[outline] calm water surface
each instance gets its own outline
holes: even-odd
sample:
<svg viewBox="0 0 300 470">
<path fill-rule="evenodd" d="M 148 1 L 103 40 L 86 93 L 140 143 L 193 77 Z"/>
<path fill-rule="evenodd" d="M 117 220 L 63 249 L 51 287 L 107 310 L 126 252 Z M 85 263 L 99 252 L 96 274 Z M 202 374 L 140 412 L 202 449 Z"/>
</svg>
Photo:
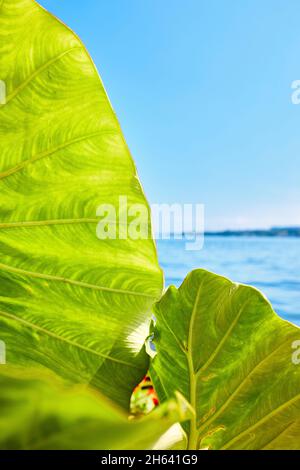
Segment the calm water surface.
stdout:
<svg viewBox="0 0 300 470">
<path fill-rule="evenodd" d="M 192 269 L 200 267 L 230 278 L 234 281 L 252 285 L 258 288 L 269 298 L 278 314 L 284 318 L 300 325 L 300 238 L 272 238 L 216 237 L 206 237 L 204 247 L 200 252 L 185 251 L 185 240 L 179 240 L 157 241 L 158 248 L 161 264 L 165 272 L 167 286 L 171 284 L 179 286 L 188 272 Z"/>
</svg>

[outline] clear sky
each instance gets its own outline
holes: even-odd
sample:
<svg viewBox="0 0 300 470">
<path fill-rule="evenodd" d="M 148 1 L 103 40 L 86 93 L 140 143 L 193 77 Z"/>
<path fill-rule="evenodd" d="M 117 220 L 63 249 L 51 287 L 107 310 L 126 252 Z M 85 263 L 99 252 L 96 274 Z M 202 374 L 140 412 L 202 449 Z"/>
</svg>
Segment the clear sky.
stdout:
<svg viewBox="0 0 300 470">
<path fill-rule="evenodd" d="M 300 105 L 293 105 L 291 83 L 300 78 L 300 0 L 40 0 L 40 3 L 67 23 L 82 39 L 96 63 L 137 165 L 144 188 L 151 203 L 204 203 L 206 207 L 206 229 L 267 227 L 277 225 L 300 225 Z"/>
</svg>

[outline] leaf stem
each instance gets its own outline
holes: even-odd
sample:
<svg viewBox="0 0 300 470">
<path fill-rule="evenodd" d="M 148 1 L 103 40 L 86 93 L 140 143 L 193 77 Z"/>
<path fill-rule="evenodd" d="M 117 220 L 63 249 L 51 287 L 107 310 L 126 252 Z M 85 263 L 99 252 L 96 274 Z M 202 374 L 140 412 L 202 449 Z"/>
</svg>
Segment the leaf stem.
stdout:
<svg viewBox="0 0 300 470">
<path fill-rule="evenodd" d="M 203 283 L 202 282 L 198 289 L 191 317 L 189 329 L 187 349 L 187 358 L 189 370 L 190 392 L 190 403 L 193 408 L 195 413 L 193 417 L 190 422 L 190 431 L 188 439 L 188 450 L 197 450 L 198 436 L 196 407 L 197 403 L 197 378 L 195 373 L 193 357 L 193 332 L 196 315 Z"/>
<path fill-rule="evenodd" d="M 197 450 L 198 433 L 196 419 L 196 387 L 197 387 L 193 364 L 193 360 L 191 354 L 188 353 L 188 359 L 190 375 L 190 403 L 194 411 L 194 415 L 190 421 L 190 430 L 188 440 L 188 450 Z"/>
</svg>

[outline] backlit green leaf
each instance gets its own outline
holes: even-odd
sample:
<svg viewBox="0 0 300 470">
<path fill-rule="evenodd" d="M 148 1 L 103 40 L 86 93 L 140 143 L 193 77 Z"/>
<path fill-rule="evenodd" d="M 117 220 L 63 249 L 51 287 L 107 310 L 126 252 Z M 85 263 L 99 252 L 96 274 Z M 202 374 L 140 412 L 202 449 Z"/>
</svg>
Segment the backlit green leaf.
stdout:
<svg viewBox="0 0 300 470">
<path fill-rule="evenodd" d="M 139 381 L 147 369 L 147 358 L 143 348 L 153 301 L 159 298 L 162 287 L 162 277 L 152 239 L 99 239 L 96 235 L 98 205 L 110 203 L 118 210 L 120 196 L 126 197 L 128 206 L 138 203 L 148 207 L 137 176 L 135 167 L 116 118 L 94 65 L 80 40 L 64 25 L 32 0 L 5 0 L 0 3 L 0 78 L 6 85 L 6 104 L 0 106 L 0 339 L 6 342 L 8 364 L 45 367 L 74 382 L 91 383 L 112 399 L 127 407 L 132 389 Z M 149 222 L 149 214 L 142 217 L 142 227 Z M 117 213 L 117 229 L 122 224 Z"/>
<path fill-rule="evenodd" d="M 156 326 L 154 331 L 157 354 L 152 362 L 151 374 L 160 398 L 164 400 L 178 390 L 188 399 L 196 411 L 196 418 L 184 427 L 188 436 L 188 447 L 192 449 L 200 448 L 223 449 L 300 449 L 300 366 L 293 359 L 295 341 L 300 341 L 300 329 L 278 317 L 264 296 L 253 288 L 233 283 L 227 279 L 198 269 L 190 274 L 179 289 L 171 287 L 155 308 Z"/>
</svg>

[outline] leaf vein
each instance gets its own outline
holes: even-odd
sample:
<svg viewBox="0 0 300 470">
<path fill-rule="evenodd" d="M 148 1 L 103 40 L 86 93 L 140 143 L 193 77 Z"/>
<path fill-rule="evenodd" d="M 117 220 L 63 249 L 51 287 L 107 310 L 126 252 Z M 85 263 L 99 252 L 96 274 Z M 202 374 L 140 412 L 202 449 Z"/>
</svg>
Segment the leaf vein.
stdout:
<svg viewBox="0 0 300 470">
<path fill-rule="evenodd" d="M 295 421 L 294 421 L 290 423 L 281 431 L 273 438 L 263 445 L 265 446 L 260 450 L 266 450 L 266 449 L 270 444 L 274 442 L 280 437 L 284 435 L 295 423 Z"/>
<path fill-rule="evenodd" d="M 82 136 L 69 141 L 62 144 L 54 148 L 41 153 L 26 160 L 25 160 L 18 165 L 4 172 L 0 173 L 0 180 L 3 179 L 24 169 L 28 164 L 33 163 L 54 154 L 55 153 L 77 143 L 82 142 L 91 138 L 107 134 L 112 134 L 115 132 L 111 131 L 99 131 Z"/>
<path fill-rule="evenodd" d="M 240 308 L 240 309 L 238 313 L 232 322 L 222 339 L 219 343 L 217 347 L 206 362 L 196 373 L 197 378 L 198 378 L 200 374 L 204 372 L 210 365 L 218 354 L 226 342 L 235 327 L 239 320 L 245 308 L 246 304 Z"/>
<path fill-rule="evenodd" d="M 249 433 L 250 433 L 266 421 L 271 417 L 275 416 L 280 412 L 290 405 L 296 403 L 300 398 L 300 394 L 298 394 L 286 402 L 282 404 L 274 410 L 266 415 L 256 423 L 248 428 L 237 436 L 232 439 L 226 443 L 222 446 L 221 450 L 225 450 L 226 449 L 234 443 Z"/>
<path fill-rule="evenodd" d="M 63 57 L 67 55 L 73 51 L 79 49 L 83 49 L 83 47 L 81 46 L 76 46 L 62 52 L 48 61 L 36 70 L 14 90 L 7 96 L 6 101 L 6 105 L 14 98 L 24 89 L 30 84 L 32 80 L 49 67 L 58 61 Z"/>
<path fill-rule="evenodd" d="M 21 323 L 26 326 L 39 331 L 58 340 L 69 344 L 72 346 L 108 360 L 119 363 L 131 367 L 135 367 L 134 365 L 110 356 L 104 354 L 94 350 L 86 346 L 83 346 L 75 342 L 54 333 L 29 321 L 8 313 L 6 312 L 0 311 L 0 316 L 4 316 L 11 319 Z"/>
<path fill-rule="evenodd" d="M 254 368 L 247 374 L 239 385 L 231 394 L 228 398 L 214 415 L 209 419 L 203 423 L 199 429 L 199 433 L 204 429 L 206 429 L 211 423 L 215 421 L 226 408 L 230 404 L 243 388 L 245 384 L 249 379 L 263 363 L 270 359 L 276 352 L 282 348 L 285 344 L 290 342 L 290 338 L 289 340 L 285 341 L 278 346 L 266 356 L 256 364 Z"/>
<path fill-rule="evenodd" d="M 111 293 L 122 294 L 144 297 L 153 299 L 152 295 L 134 291 L 113 288 L 96 285 L 84 282 L 53 275 L 36 272 L 29 271 L 0 263 L 0 269 L 22 275 L 35 278 L 43 279 L 51 281 L 63 282 L 69 284 L 90 289 L 109 292 Z"/>
</svg>

